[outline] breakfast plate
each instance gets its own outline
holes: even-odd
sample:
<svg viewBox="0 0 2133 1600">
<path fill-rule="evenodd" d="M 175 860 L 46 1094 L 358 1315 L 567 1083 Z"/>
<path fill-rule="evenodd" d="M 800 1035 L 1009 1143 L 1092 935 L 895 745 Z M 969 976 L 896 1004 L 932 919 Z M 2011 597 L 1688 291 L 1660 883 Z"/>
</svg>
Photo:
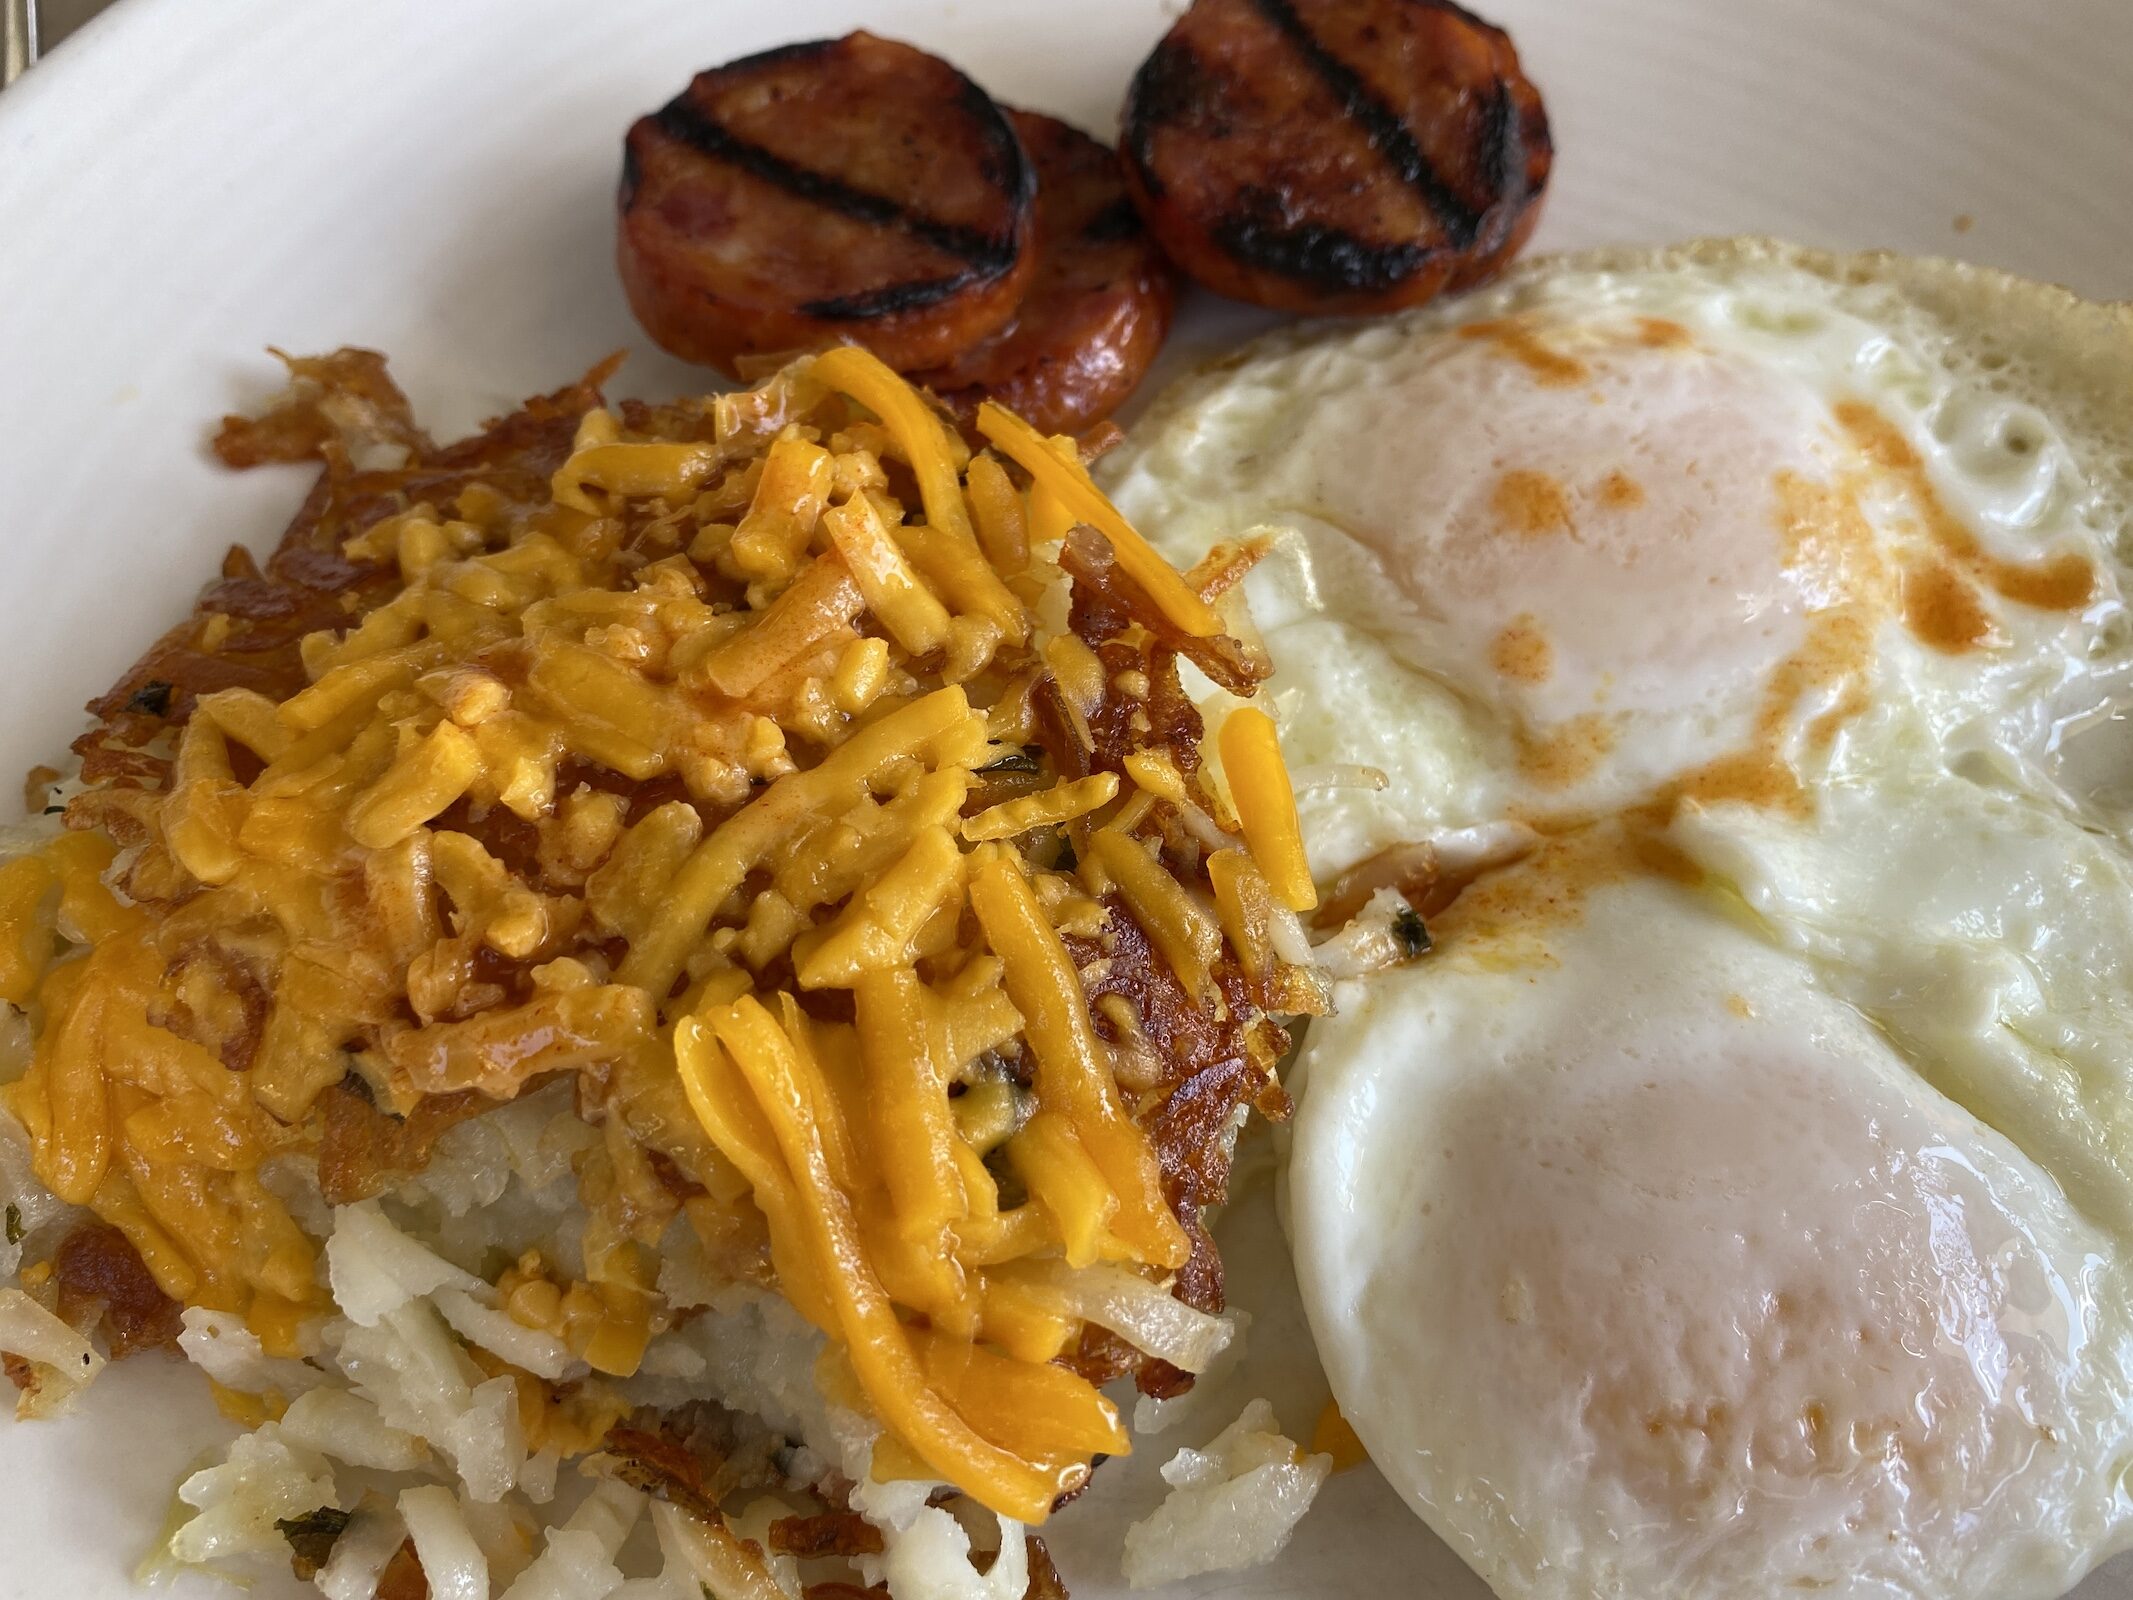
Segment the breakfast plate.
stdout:
<svg viewBox="0 0 2133 1600">
<path fill-rule="evenodd" d="M 0 771 L 22 772 L 66 747 L 84 704 L 174 618 L 229 541 L 269 546 L 302 489 L 296 473 L 227 474 L 201 446 L 213 417 L 255 407 L 280 381 L 265 345 L 306 353 L 352 343 L 388 351 L 421 416 L 448 437 L 618 350 L 631 353 L 617 391 L 657 398 L 701 389 L 704 377 L 647 344 L 615 281 L 611 211 L 623 130 L 696 68 L 762 47 L 861 27 L 945 53 L 1002 99 L 1112 136 L 1123 82 L 1182 6 L 1113 0 L 1064 7 L 995 0 L 799 0 L 779 8 L 641 0 L 600 19 L 560 0 L 354 0 L 289 9 L 254 0 L 124 0 L 0 98 L 1 489 L 10 611 L 0 661 L 19 688 L 0 738 Z M 1823 246 L 1955 255 L 2107 299 L 2133 297 L 2133 219 L 2112 203 L 2133 163 L 2133 13 L 2110 0 L 2072 0 L 2019 13 L 2003 0 L 1790 0 L 1746 9 L 1670 0 L 1500 0 L 1493 10 L 1548 98 L 1558 155 L 1536 251 L 1754 232 Z M 228 1431 L 189 1374 L 149 1357 L 108 1372 L 71 1426 L 0 1428 L 0 1595 L 121 1594 L 167 1516 L 173 1483 Z M 1187 1581 L 1179 1594 L 1312 1597 L 1372 1593 L 1483 1600 L 1487 1590 L 1367 1465 L 1335 1475 L 1276 1565 Z M 1307 1435 L 1326 1398 L 1278 1229 L 1271 1155 L 1258 1150 L 1221 1229 L 1234 1302 L 1252 1315 L 1244 1357 L 1200 1396 L 1174 1438 L 1201 1441 L 1250 1396 L 1265 1395 L 1291 1434 Z M 1168 1440 L 1158 1435 L 1046 1535 L 1076 1594 L 1112 1600 L 1122 1528 L 1145 1511 Z M 1135 410 L 1192 365 L 1273 324 L 1269 315 L 1196 295 Z M 2092 1576 L 2080 1600 L 2133 1596 L 2131 1557 Z"/>
</svg>

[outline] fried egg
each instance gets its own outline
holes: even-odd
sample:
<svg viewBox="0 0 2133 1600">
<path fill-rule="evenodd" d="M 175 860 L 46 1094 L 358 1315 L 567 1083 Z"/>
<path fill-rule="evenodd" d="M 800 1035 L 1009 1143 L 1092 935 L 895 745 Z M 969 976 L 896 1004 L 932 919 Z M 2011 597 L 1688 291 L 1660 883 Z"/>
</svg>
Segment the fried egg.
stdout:
<svg viewBox="0 0 2133 1600">
<path fill-rule="evenodd" d="M 1329 1378 L 1379 1466 L 1499 1594 L 1526 1596 L 2030 1596 L 2059 1594 L 2124 1517 L 2117 1474 L 2133 1435 L 2123 1289 L 2111 1241 L 2007 1140 L 1925 1084 L 1856 1011 L 1801 980 L 1797 965 L 1687 888 L 1648 879 L 1599 888 L 1546 967 L 1510 971 L 1447 946 L 1445 961 L 1351 997 L 1341 1023 L 1345 1048 L 1313 1050 L 1291 1166 L 1298 1276 Z"/>
<path fill-rule="evenodd" d="M 2133 316 L 1968 267 L 1735 242 L 1535 263 L 1492 289 L 1389 322 L 1288 329 L 1172 390 L 1107 470 L 1121 506 L 1179 561 L 1250 530 L 1273 542 L 1250 582 L 1315 867 L 1323 879 L 1400 842 L 1521 836 L 1522 858 L 1477 877 L 1433 924 L 1433 955 L 1343 989 L 1305 1042 L 1288 1181 L 1292 1246 L 1313 1330 L 1343 1410 L 1406 1501 L 1504 1596 L 2055 1596 L 2133 1535 L 2133 843 L 2133 634 L 2121 596 L 2133 482 Z"/>
<path fill-rule="evenodd" d="M 2128 681 L 2133 644 L 2106 549 L 2133 498 L 2129 455 L 2125 320 L 2052 291 L 1929 263 L 1815 261 L 1777 248 L 1725 245 L 1541 264 L 1494 289 L 1396 320 L 1288 329 L 1170 390 L 1107 468 L 1121 506 L 1178 560 L 1256 530 L 1282 536 L 1250 586 L 1254 613 L 1277 660 L 1292 763 L 1363 762 L 1389 774 L 1385 789 L 1305 795 L 1315 865 L 1331 873 L 1385 845 L 1508 815 L 1565 819 L 1655 796 L 1791 801 L 1797 769 L 1842 756 L 1861 715 L 1901 699 L 1926 718 L 1936 742 L 1999 747 L 2051 774 L 2056 736 L 2096 715 Z"/>
</svg>

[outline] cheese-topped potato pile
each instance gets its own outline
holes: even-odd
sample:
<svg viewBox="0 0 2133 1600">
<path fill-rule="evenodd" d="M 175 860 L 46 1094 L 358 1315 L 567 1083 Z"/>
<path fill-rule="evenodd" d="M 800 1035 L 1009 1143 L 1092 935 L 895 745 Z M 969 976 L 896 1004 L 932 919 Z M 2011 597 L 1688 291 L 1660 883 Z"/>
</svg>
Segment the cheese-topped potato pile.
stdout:
<svg viewBox="0 0 2133 1600">
<path fill-rule="evenodd" d="M 1298 916 L 1315 902 L 1272 721 L 1249 707 L 1220 723 L 1228 785 L 1211 782 L 1181 657 L 1248 695 L 1267 669 L 1230 631 L 1250 553 L 1231 549 L 1181 577 L 1096 491 L 1074 447 L 987 407 L 983 453 L 875 357 L 849 347 L 797 362 L 756 390 L 667 406 L 604 407 L 592 379 L 442 449 L 421 436 L 375 356 L 299 361 L 282 406 L 221 436 L 232 462 L 321 457 L 327 470 L 265 570 L 237 551 L 197 611 L 101 702 L 59 835 L 0 866 L 0 993 L 25 1020 L 21 1077 L 4 1091 L 44 1194 L 0 1327 L 27 1393 L 71 1389 L 70 1343 L 103 1319 L 116 1343 L 181 1336 L 259 1432 L 187 1488 L 179 1557 L 216 1560 L 289 1541 L 301 1563 L 326 1564 L 356 1509 L 323 1462 L 439 1473 L 494 1515 L 552 1495 L 556 1461 L 587 1455 L 690 1515 L 666 1530 L 735 1583 L 783 1551 L 907 1561 L 962 1531 L 926 1500 L 938 1485 L 1032 1526 L 1130 1441 L 1100 1383 L 1131 1372 L 1151 1395 L 1178 1393 L 1229 1335 L 1205 1210 L 1222 1199 L 1231 1143 L 1250 1107 L 1284 1116 L 1275 1015 L 1325 1008 Z M 828 1526 L 742 1545 L 720 1505 L 756 1480 L 819 1490 Z M 466 1570 L 429 1485 L 405 1488 L 396 1514 L 435 1593 Z M 813 1373 L 764 1400 L 738 1378 L 756 1347 L 718 1319 L 777 1330 L 769 1288 L 804 1322 L 760 1358 Z"/>
<path fill-rule="evenodd" d="M 1258 524 L 1283 541 L 1250 580 L 1299 774 L 1306 838 L 1319 874 L 1396 887 L 1430 915 L 1433 955 L 1351 987 L 1310 1034 L 1288 1178 L 1296 1264 L 1341 1409 L 1407 1501 L 1505 1596 L 1836 1594 L 1995 1599 L 2057 1595 L 2130 1537 L 2122 1471 L 2133 1444 L 2133 851 L 2124 730 L 2133 651 L 2123 599 L 2133 482 L 2133 327 L 2123 312 L 1970 268 L 1738 243 L 1547 262 L 1492 290 L 1391 323 L 1287 330 L 1182 386 L 1146 420 L 1109 479 L 1123 507 L 1175 558 Z"/>
</svg>

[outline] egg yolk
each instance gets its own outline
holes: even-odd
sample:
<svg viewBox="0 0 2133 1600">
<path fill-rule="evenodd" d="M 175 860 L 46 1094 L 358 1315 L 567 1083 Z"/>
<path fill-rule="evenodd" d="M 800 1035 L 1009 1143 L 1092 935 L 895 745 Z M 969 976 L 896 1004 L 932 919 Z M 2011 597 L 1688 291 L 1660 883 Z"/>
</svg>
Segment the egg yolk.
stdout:
<svg viewBox="0 0 2133 1600">
<path fill-rule="evenodd" d="M 1387 579 L 1386 608 L 1405 612 L 1404 640 L 1429 668 L 1503 711 L 1516 731 L 1517 767 L 1531 789 L 1567 803 L 1621 802 L 1746 750 L 1783 759 L 1808 725 L 1857 691 L 1872 657 L 1872 627 L 1830 628 L 1828 616 L 1854 614 L 1882 584 L 1873 537 L 1842 481 L 1850 451 L 1822 395 L 1782 369 L 1702 347 L 1679 325 L 1640 318 L 1583 327 L 1523 318 L 1466 328 L 1464 337 L 1435 342 L 1430 359 L 1389 365 L 1366 394 L 1349 393 L 1335 404 L 1429 420 L 1423 449 L 1341 454 L 1339 471 L 1312 475 L 1309 510 L 1375 554 Z M 1337 417 L 1314 419 L 1270 478 L 1311 460 Z"/>
</svg>

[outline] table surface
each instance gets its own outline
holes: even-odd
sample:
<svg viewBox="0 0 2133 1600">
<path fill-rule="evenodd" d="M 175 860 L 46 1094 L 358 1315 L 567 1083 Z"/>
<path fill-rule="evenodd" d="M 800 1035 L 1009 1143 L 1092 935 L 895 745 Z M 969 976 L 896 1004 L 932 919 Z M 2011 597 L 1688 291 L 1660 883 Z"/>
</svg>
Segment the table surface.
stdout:
<svg viewBox="0 0 2133 1600">
<path fill-rule="evenodd" d="M 114 0 L 37 0 L 42 49 L 49 51 Z"/>
</svg>

